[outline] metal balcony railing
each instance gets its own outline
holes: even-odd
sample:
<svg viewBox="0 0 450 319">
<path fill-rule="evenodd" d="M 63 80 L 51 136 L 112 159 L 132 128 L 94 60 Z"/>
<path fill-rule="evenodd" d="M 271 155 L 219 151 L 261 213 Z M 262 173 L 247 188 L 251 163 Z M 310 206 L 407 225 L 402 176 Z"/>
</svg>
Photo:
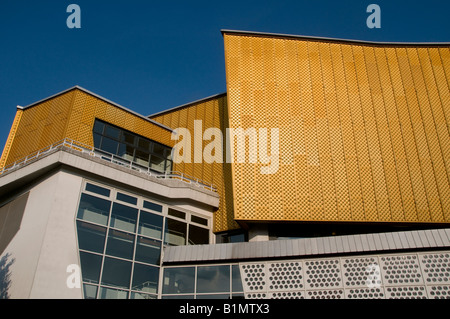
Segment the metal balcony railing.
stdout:
<svg viewBox="0 0 450 319">
<path fill-rule="evenodd" d="M 0 171 L 0 176 L 15 170 L 39 159 L 50 153 L 62 148 L 75 150 L 88 155 L 94 157 L 107 161 L 116 165 L 136 171 L 143 174 L 161 179 L 172 179 L 179 180 L 185 183 L 204 188 L 211 191 L 217 192 L 217 188 L 212 184 L 195 177 L 185 174 L 181 172 L 173 171 L 163 173 L 155 171 L 148 167 L 138 164 L 135 162 L 107 152 L 68 138 L 66 138 L 53 144 L 34 152 L 19 160 L 9 165 L 3 167 Z"/>
</svg>

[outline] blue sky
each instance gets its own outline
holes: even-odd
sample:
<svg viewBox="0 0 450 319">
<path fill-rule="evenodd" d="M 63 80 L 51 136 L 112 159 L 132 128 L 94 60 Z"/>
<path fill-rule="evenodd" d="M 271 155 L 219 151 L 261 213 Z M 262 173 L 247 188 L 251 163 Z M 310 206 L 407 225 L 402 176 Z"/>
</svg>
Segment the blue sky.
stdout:
<svg viewBox="0 0 450 319">
<path fill-rule="evenodd" d="M 357 0 L 323 1 L 298 0 L 288 1 L 244 0 L 210 1 L 92 0 L 0 0 L 0 147 L 2 151 L 18 105 L 25 106 L 76 85 L 80 86 L 144 115 L 150 114 L 208 96 L 226 91 L 222 29 L 227 29 L 390 42 L 450 42 L 450 0 L 405 1 Z M 366 26 L 367 6 L 374 3 L 381 7 L 381 29 L 371 29 Z M 65 23 L 69 15 L 66 11 L 67 6 L 72 3 L 81 6 L 81 29 L 69 29 Z"/>
</svg>

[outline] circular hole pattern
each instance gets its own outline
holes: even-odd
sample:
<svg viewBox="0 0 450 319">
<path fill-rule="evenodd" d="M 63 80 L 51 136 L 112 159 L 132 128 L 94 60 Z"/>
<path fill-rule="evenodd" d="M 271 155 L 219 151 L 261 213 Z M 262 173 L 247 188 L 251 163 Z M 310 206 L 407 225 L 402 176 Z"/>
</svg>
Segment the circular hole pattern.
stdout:
<svg viewBox="0 0 450 319">
<path fill-rule="evenodd" d="M 417 287 L 387 287 L 386 290 L 386 294 L 389 299 L 425 299 L 427 298 L 425 288 L 421 286 Z"/>
<path fill-rule="evenodd" d="M 417 256 L 413 255 L 406 255 L 404 256 L 395 256 L 381 257 L 383 272 L 384 270 L 384 277 L 383 277 L 385 284 L 389 284 L 393 285 L 400 284 L 418 284 L 422 282 L 422 277 L 419 266 Z"/>
<path fill-rule="evenodd" d="M 263 264 L 250 264 L 246 265 L 243 265 L 244 277 L 244 283 L 248 286 L 249 290 L 254 291 L 263 290 L 266 284 L 265 281 L 265 265 Z"/>
<path fill-rule="evenodd" d="M 335 288 L 340 286 L 341 282 L 340 269 L 338 260 L 321 260 L 319 261 L 305 261 L 305 267 L 306 281 L 308 285 L 312 288 Z"/>
<path fill-rule="evenodd" d="M 436 254 L 424 255 L 422 259 L 424 275 L 425 275 L 427 283 L 436 284 L 445 284 L 450 283 L 450 254 L 446 253 L 447 254 Z"/>
<path fill-rule="evenodd" d="M 280 262 L 278 263 L 271 263 L 268 270 L 269 272 L 269 290 L 294 290 L 303 288 L 303 281 L 302 268 L 301 263 L 297 262 Z"/>
<path fill-rule="evenodd" d="M 379 288 L 375 288 L 367 289 L 369 288 L 364 288 L 362 289 L 350 289 L 348 292 L 347 298 L 350 299 L 375 299 L 384 298 L 384 294 L 382 290 Z"/>
</svg>

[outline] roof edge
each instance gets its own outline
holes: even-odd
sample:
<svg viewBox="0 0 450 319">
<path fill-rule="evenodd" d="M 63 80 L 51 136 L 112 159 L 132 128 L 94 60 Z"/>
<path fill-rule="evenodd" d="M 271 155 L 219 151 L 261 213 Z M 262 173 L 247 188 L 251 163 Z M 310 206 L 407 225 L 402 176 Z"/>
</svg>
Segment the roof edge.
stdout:
<svg viewBox="0 0 450 319">
<path fill-rule="evenodd" d="M 311 40 L 316 41 L 337 42 L 341 42 L 359 44 L 382 45 L 391 45 L 414 46 L 450 46 L 450 42 L 391 42 L 371 41 L 352 39 L 335 38 L 314 36 L 295 35 L 291 34 L 272 33 L 266 32 L 248 31 L 225 29 L 221 29 L 222 35 L 227 34 L 237 34 L 253 36 L 279 37 L 285 38 L 289 38 Z"/>
<path fill-rule="evenodd" d="M 227 96 L 227 92 L 222 92 L 224 93 L 221 93 L 213 95 L 197 100 L 180 105 L 169 109 L 165 110 L 149 115 L 148 114 L 148 118 L 152 118 L 153 117 L 158 116 L 181 109 L 187 107 L 203 102 L 223 96 Z"/>
<path fill-rule="evenodd" d="M 82 87 L 77 85 L 72 87 L 55 94 L 26 106 L 17 106 L 17 109 L 25 110 L 39 104 L 56 97 L 74 90 L 79 90 L 103 101 L 121 109 L 125 111 L 141 118 L 151 123 L 169 131 L 173 133 L 173 129 L 164 125 L 145 116 L 123 106 L 119 104 L 105 98 Z"/>
</svg>

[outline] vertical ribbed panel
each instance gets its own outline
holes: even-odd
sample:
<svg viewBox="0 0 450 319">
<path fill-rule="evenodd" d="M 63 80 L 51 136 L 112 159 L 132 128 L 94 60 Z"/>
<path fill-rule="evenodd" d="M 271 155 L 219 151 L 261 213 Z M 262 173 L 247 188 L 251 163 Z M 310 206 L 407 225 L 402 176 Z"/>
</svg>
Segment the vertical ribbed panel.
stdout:
<svg viewBox="0 0 450 319">
<path fill-rule="evenodd" d="M 379 222 L 450 222 L 449 208 L 450 204 L 449 169 L 450 137 L 448 128 L 450 116 L 448 105 L 450 98 L 448 83 L 450 55 L 448 48 L 438 47 L 360 44 L 224 32 L 230 128 L 278 128 L 280 133 L 280 166 L 275 174 L 264 176 L 260 174 L 261 163 L 235 163 L 231 165 L 234 183 L 235 219 L 240 220 L 362 221 Z"/>
</svg>

